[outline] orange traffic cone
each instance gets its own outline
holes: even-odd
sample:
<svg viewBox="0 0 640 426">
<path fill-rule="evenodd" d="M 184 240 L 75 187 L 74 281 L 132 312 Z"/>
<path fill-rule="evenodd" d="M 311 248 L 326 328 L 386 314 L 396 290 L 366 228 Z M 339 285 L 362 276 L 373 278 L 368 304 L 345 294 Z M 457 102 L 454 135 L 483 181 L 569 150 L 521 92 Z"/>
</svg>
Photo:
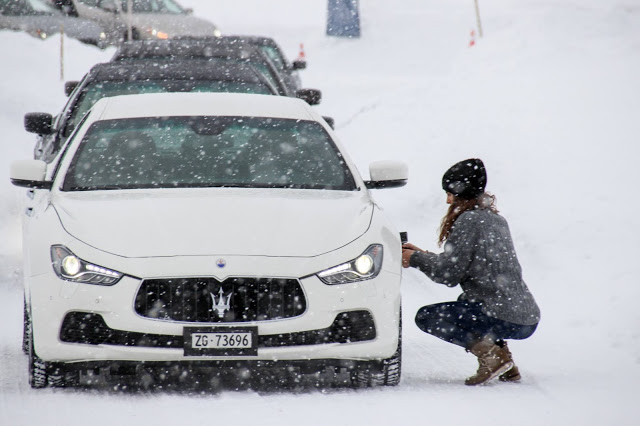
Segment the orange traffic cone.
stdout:
<svg viewBox="0 0 640 426">
<path fill-rule="evenodd" d="M 475 31 L 473 30 L 471 30 L 470 35 L 471 38 L 469 43 L 469 47 L 471 47 L 475 45 Z"/>
<path fill-rule="evenodd" d="M 300 49 L 299 54 L 297 60 L 302 60 L 302 61 L 306 60 L 306 58 L 304 48 L 304 44 L 302 43 L 300 43 Z"/>
</svg>

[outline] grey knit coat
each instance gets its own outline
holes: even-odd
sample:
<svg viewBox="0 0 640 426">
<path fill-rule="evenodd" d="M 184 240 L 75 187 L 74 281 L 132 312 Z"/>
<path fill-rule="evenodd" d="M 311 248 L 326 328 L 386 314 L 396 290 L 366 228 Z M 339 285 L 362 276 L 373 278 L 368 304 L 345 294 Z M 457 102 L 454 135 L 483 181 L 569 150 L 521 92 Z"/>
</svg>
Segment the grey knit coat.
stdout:
<svg viewBox="0 0 640 426">
<path fill-rule="evenodd" d="M 522 278 L 522 270 L 518 261 L 507 222 L 502 216 L 484 208 L 463 212 L 457 219 L 445 244 L 443 253 L 415 252 L 410 259 L 410 266 L 418 268 L 432 280 L 450 287 L 460 285 L 463 291 L 463 298 L 469 301 L 482 303 L 482 309 L 487 315 L 516 324 L 525 325 L 537 324 L 540 319 L 540 309 Z"/>
</svg>

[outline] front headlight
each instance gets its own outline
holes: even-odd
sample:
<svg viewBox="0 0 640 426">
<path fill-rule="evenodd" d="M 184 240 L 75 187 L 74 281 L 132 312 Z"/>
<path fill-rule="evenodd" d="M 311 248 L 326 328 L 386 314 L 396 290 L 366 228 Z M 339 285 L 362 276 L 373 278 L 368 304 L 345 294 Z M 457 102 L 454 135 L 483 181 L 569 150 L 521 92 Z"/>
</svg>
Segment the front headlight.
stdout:
<svg viewBox="0 0 640 426">
<path fill-rule="evenodd" d="M 383 246 L 379 244 L 375 244 L 370 246 L 359 256 L 354 260 L 341 264 L 318 273 L 316 275 L 326 284 L 332 285 L 349 283 L 366 280 L 373 278 L 378 275 L 381 268 L 383 256 Z"/>
<path fill-rule="evenodd" d="M 68 249 L 61 245 L 55 245 L 51 247 L 51 256 L 53 269 L 58 277 L 64 280 L 75 282 L 108 286 L 116 284 L 122 278 L 123 274 L 103 267 L 86 262 L 77 257 Z"/>
<path fill-rule="evenodd" d="M 153 37 L 158 39 L 165 40 L 169 38 L 169 34 L 151 27 L 149 27 L 144 30 Z"/>
</svg>

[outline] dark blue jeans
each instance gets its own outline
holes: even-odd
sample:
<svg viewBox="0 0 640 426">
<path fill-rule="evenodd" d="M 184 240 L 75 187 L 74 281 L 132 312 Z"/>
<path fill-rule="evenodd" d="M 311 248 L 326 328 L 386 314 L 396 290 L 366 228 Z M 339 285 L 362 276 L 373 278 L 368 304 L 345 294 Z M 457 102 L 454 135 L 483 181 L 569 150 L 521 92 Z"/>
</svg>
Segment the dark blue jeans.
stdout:
<svg viewBox="0 0 640 426">
<path fill-rule="evenodd" d="M 521 325 L 504 321 L 487 315 L 481 311 L 481 304 L 464 301 L 456 301 L 424 306 L 417 312 L 415 321 L 418 327 L 425 332 L 446 341 L 458 345 L 468 350 L 487 335 L 499 344 L 504 340 L 511 339 L 521 340 L 530 337 L 538 325 Z"/>
</svg>

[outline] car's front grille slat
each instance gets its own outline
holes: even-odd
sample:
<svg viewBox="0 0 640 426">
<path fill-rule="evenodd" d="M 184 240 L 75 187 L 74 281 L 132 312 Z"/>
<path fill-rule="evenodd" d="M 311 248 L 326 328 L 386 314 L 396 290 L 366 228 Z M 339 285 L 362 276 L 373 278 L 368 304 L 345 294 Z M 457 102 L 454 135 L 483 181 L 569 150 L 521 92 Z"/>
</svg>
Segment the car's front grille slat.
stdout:
<svg viewBox="0 0 640 426">
<path fill-rule="evenodd" d="M 61 342 L 100 345 L 104 344 L 108 345 L 150 347 L 182 349 L 184 345 L 183 335 L 165 335 L 135 332 L 110 328 L 100 314 L 83 312 L 68 312 L 64 319 L 60 331 L 60 338 Z M 359 310 L 339 313 L 330 326 L 326 328 L 258 336 L 258 348 L 265 348 L 327 344 L 336 343 L 342 344 L 369 341 L 375 339 L 377 334 L 372 314 L 368 311 Z"/>
<path fill-rule="evenodd" d="M 297 279 L 263 278 L 229 278 L 221 282 L 214 278 L 199 278 L 152 279 L 143 281 L 135 300 L 135 310 L 140 316 L 162 320 L 188 322 L 238 322 L 261 321 L 297 317 L 306 311 L 306 301 L 301 287 Z"/>
</svg>

